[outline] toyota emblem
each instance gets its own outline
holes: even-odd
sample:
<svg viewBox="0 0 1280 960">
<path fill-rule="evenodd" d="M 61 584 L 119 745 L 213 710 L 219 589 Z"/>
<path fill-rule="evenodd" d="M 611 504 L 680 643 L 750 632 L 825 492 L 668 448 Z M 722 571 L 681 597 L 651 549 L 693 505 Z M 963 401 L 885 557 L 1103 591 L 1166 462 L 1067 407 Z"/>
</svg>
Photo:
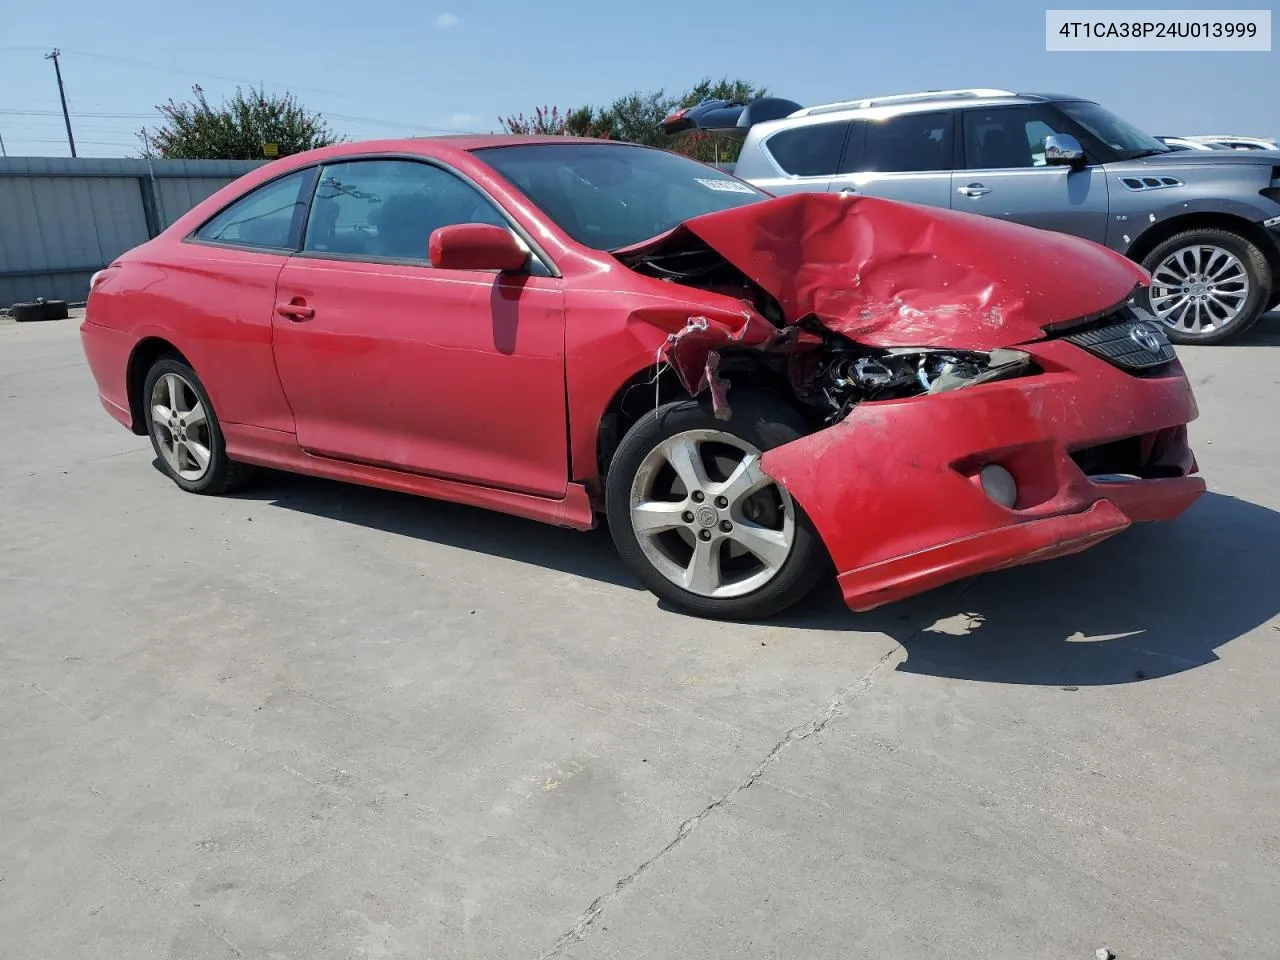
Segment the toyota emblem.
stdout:
<svg viewBox="0 0 1280 960">
<path fill-rule="evenodd" d="M 1152 353 L 1160 353 L 1162 349 L 1160 339 L 1149 326 L 1142 324 L 1134 327 L 1130 334 L 1130 339 L 1138 346 Z"/>
</svg>

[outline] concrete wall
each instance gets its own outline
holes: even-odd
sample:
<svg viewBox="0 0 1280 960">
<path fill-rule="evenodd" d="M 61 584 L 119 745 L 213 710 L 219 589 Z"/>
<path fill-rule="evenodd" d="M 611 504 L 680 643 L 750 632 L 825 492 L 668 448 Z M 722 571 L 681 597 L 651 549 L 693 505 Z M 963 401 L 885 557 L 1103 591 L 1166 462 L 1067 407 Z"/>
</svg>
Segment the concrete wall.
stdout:
<svg viewBox="0 0 1280 960">
<path fill-rule="evenodd" d="M 154 160 L 119 159 L 18 157 L 0 159 L 0 306 L 40 297 L 75 301 L 85 299 L 91 274 L 128 249 L 146 241 L 198 203 L 228 183 L 259 165 L 260 161 L 180 160 Z"/>
</svg>

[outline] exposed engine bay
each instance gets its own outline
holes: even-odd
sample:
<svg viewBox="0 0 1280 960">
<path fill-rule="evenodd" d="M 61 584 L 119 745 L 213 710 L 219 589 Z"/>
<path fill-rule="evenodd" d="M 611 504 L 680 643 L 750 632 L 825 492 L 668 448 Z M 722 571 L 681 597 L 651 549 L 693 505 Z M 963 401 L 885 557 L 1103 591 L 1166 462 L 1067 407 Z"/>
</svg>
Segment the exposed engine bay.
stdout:
<svg viewBox="0 0 1280 960">
<path fill-rule="evenodd" d="M 701 288 L 740 300 L 747 309 L 739 336 L 717 337 L 713 319 L 692 316 L 684 328 L 670 335 L 664 353 L 691 396 L 710 388 L 717 413 L 727 417 L 727 377 L 734 372 L 749 373 L 765 365 L 789 383 L 796 399 L 813 409 L 824 425 L 843 419 L 856 403 L 940 393 L 971 385 L 1026 375 L 1036 371 L 1027 353 L 1005 348 L 983 351 L 936 348 L 881 348 L 866 346 L 827 328 L 813 313 L 788 326 L 779 302 L 712 249 L 696 241 L 674 250 L 647 251 L 621 260 L 634 270 L 663 281 Z M 704 355 L 701 368 L 690 361 Z"/>
</svg>

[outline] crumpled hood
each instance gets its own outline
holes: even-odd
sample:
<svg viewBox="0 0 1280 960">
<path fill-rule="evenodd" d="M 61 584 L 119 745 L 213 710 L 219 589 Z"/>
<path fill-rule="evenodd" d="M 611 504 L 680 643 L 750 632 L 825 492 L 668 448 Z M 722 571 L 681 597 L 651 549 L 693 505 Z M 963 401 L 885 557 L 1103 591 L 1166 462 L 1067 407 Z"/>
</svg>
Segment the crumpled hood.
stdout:
<svg viewBox="0 0 1280 960">
<path fill-rule="evenodd" d="M 1138 265 L 1095 243 L 980 216 L 872 198 L 802 192 L 691 219 L 653 245 L 679 242 L 682 231 L 694 235 L 777 300 L 788 325 L 813 314 L 826 328 L 872 347 L 942 346 L 955 349 L 990 350 L 1042 338 L 1047 326 L 1103 312 L 1125 301 L 1148 276 Z"/>
</svg>

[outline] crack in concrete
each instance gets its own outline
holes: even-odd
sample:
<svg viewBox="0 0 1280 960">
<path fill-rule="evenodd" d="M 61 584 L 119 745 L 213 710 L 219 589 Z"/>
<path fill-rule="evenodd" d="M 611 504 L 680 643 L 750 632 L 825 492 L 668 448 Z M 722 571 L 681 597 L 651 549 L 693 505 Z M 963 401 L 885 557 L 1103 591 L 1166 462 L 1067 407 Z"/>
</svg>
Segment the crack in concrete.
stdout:
<svg viewBox="0 0 1280 960">
<path fill-rule="evenodd" d="M 903 644 L 896 644 L 882 655 L 871 670 L 830 700 L 819 715 L 788 730 L 744 780 L 680 825 L 675 836 L 669 843 L 630 873 L 618 880 L 611 891 L 596 898 L 570 928 L 558 938 L 552 946 L 538 956 L 538 960 L 551 960 L 570 944 L 583 939 L 586 932 L 599 918 L 611 902 L 686 839 L 700 823 L 758 781 L 788 747 L 819 733 L 839 715 L 841 708 L 869 689 L 889 662 L 903 649 Z"/>
<path fill-rule="evenodd" d="M 817 717 L 789 729 L 745 779 L 728 792 L 705 807 L 696 815 L 683 822 L 670 842 L 629 874 L 616 881 L 612 890 L 596 898 L 565 933 L 538 956 L 537 960 L 551 960 L 571 944 L 584 939 L 585 933 L 599 918 L 612 901 L 687 838 L 696 826 L 743 791 L 754 785 L 789 746 L 819 733 L 838 716 L 842 708 L 870 688 L 890 661 L 899 653 L 907 651 L 907 645 L 932 625 L 937 613 L 947 605 L 958 603 L 973 583 L 973 578 L 959 582 L 951 593 L 925 611 L 919 623 L 904 640 L 897 642 L 881 656 L 868 672 L 829 701 L 824 709 Z"/>
<path fill-rule="evenodd" d="M 130 871 L 127 867 L 102 853 L 98 852 L 96 856 L 116 870 L 125 877 L 160 899 L 180 908 L 184 906 L 179 900 L 151 881 Z M 195 912 L 195 920 L 212 935 L 222 942 L 238 958 L 246 958 L 244 951 L 222 931 L 212 924 L 201 913 Z"/>
</svg>

